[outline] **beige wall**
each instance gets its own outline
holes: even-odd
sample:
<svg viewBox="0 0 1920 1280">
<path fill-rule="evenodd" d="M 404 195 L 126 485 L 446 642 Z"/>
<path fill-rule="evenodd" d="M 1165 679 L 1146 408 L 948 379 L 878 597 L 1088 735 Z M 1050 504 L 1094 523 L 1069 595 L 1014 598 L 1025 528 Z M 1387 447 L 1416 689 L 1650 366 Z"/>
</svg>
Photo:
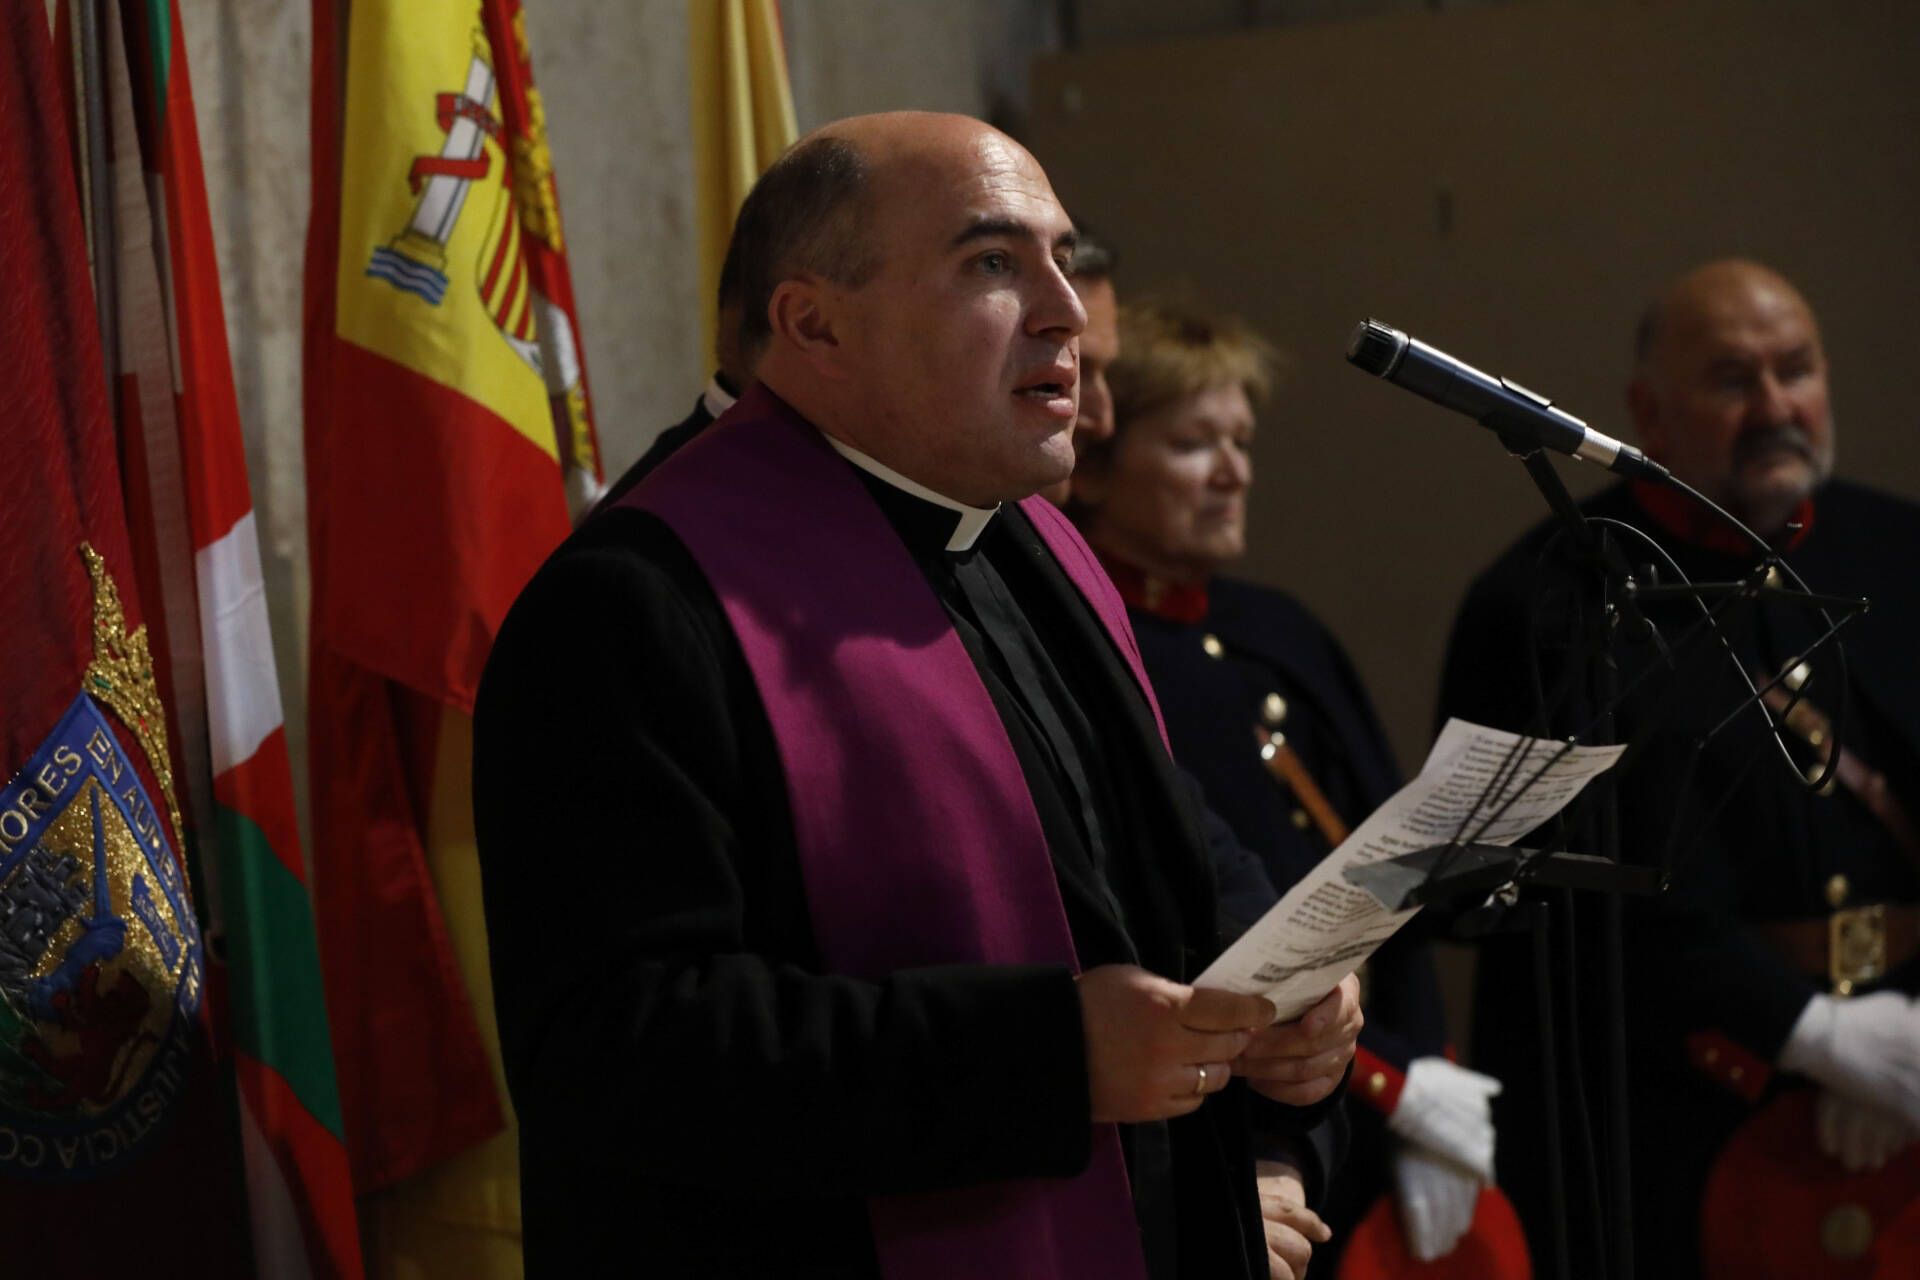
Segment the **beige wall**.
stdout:
<svg viewBox="0 0 1920 1280">
<path fill-rule="evenodd" d="M 782 11 L 799 127 L 804 130 L 843 116 L 878 110 L 913 109 L 953 111 L 990 118 L 1018 111 L 1026 91 L 1029 57 L 1053 47 L 1049 0 L 783 0 Z"/>
<path fill-rule="evenodd" d="M 1645 295 L 1668 275 L 1704 257 L 1739 251 L 1773 262 L 1801 283 L 1823 318 L 1833 359 L 1842 472 L 1920 497 L 1920 453 L 1908 441 L 1920 385 L 1907 310 L 1920 288 L 1920 96 L 1912 91 L 1912 52 L 1920 47 L 1920 5 L 1802 0 L 1636 4 L 1587 2 L 1410 14 L 1058 55 L 1035 66 L 1030 140 L 1068 204 L 1120 244 L 1122 293 L 1177 285 L 1244 314 L 1293 353 L 1298 366 L 1263 419 L 1247 575 L 1296 590 L 1342 634 L 1370 682 L 1406 766 L 1424 755 L 1445 631 L 1469 577 L 1543 510 L 1521 471 L 1481 428 L 1350 369 L 1341 356 L 1352 324 L 1372 313 L 1468 360 L 1543 391 L 1600 428 L 1625 433 L 1622 393 L 1632 321 Z M 1570 463 L 1569 479 L 1590 490 L 1600 475 Z"/>
</svg>

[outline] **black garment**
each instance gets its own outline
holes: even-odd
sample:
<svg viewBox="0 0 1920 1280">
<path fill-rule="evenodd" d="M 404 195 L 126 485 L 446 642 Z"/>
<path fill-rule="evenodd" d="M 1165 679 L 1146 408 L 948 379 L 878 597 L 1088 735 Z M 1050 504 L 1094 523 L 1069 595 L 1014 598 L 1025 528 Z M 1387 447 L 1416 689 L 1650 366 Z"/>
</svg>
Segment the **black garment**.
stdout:
<svg viewBox="0 0 1920 1280">
<path fill-rule="evenodd" d="M 669 457 L 690 441 L 715 420 L 709 409 L 706 395 L 696 400 L 692 410 L 682 421 L 661 432 L 637 461 L 616 479 L 596 505 L 596 511 L 605 511 L 615 505 L 634 487 Z"/>
<path fill-rule="evenodd" d="M 874 1269 L 865 1195 L 1079 1171 L 1088 1156 L 1088 1100 L 1077 994 L 1065 969 L 958 966 L 900 972 L 878 984 L 824 974 L 810 928 L 778 758 L 753 679 L 717 600 L 680 542 L 652 515 L 622 507 L 590 520 L 542 567 L 504 624 L 476 708 L 476 810 L 503 1048 L 521 1129 L 526 1258 L 537 1276 L 626 1258 L 655 1275 L 871 1275 Z M 1024 635 L 977 623 L 977 596 L 954 587 L 895 502 L 886 509 L 919 558 L 999 709 L 1040 817 L 1083 966 L 1130 958 L 1173 978 L 1191 977 L 1216 951 L 1211 882 L 1185 791 L 1154 739 L 1149 713 L 1121 660 L 1025 518 L 1008 508 L 983 535 L 973 566 L 998 576 L 1030 630 Z M 1275 1127 L 1305 1128 L 1325 1110 L 1275 1108 L 1234 1085 L 1192 1117 L 1127 1131 L 1126 1147 L 1157 1276 L 1264 1275 L 1264 1255 L 1245 1134 L 1256 1103 Z M 1068 692 L 1054 712 L 1084 717 L 1100 745 L 1090 767 L 1113 814 L 1102 851 L 1079 838 L 1073 789 L 1006 659 L 1036 639 Z M 591 929 L 574 922 L 588 905 L 606 908 Z"/>
<path fill-rule="evenodd" d="M 1195 809 L 1199 811 L 1209 860 L 1216 882 L 1223 942 L 1231 942 L 1279 898 L 1262 858 L 1241 844 L 1225 821 L 1208 807 L 1199 781 L 1183 771 L 1184 781 Z M 1344 1164 L 1349 1147 L 1349 1126 L 1345 1109 L 1333 1106 L 1321 1121 L 1302 1133 L 1295 1132 L 1291 1119 L 1284 1117 L 1278 1131 L 1257 1131 L 1254 1136 L 1256 1153 L 1263 1158 L 1283 1160 L 1300 1171 L 1310 1206 L 1323 1209 L 1333 1172 Z M 595 509 L 608 510 L 644 478 L 714 421 L 709 394 L 702 394 L 685 420 L 662 432 L 644 454 L 612 485 Z M 723 373 L 715 372 L 713 384 L 728 397 L 738 395 Z M 937 512 L 930 517 L 938 526 L 947 518 Z"/>
<path fill-rule="evenodd" d="M 1256 749 L 1255 726 L 1281 730 L 1342 819 L 1355 826 L 1397 790 L 1400 780 L 1385 734 L 1355 668 L 1334 636 L 1302 604 L 1283 592 L 1219 577 L 1207 585 L 1207 615 L 1196 623 L 1174 621 L 1138 607 L 1129 613 L 1165 718 L 1173 751 L 1183 768 L 1203 780 L 1208 805 L 1261 860 L 1274 886 L 1291 886 L 1331 850 L 1317 828 L 1300 825 L 1301 807 L 1270 774 Z M 1405 929 L 1382 947 L 1368 963 L 1367 1019 L 1360 1046 L 1400 1072 L 1416 1057 L 1441 1053 L 1445 1047 L 1444 1015 L 1428 943 Z M 1334 1179 L 1323 1214 L 1336 1231 L 1334 1243 L 1316 1253 L 1316 1268 L 1331 1268 L 1350 1229 L 1390 1185 L 1384 1117 L 1360 1088 L 1347 1101 L 1353 1140 L 1347 1162 Z M 1222 897 L 1230 916 L 1257 915 L 1269 902 Z"/>
<path fill-rule="evenodd" d="M 1920 876 L 1885 831 L 1848 792 L 1816 797 L 1789 778 L 1751 711 L 1715 740 L 1689 776 L 1689 744 L 1733 706 L 1742 692 L 1726 660 L 1700 644 L 1679 678 L 1653 677 L 1619 710 L 1619 741 L 1650 735 L 1643 751 L 1621 765 L 1618 787 L 1623 854 L 1630 860 L 1659 863 L 1676 819 L 1703 835 L 1681 841 L 1682 871 L 1666 896 L 1627 903 L 1628 1042 L 1636 1241 L 1640 1273 L 1684 1277 L 1697 1273 L 1697 1221 L 1704 1178 L 1722 1143 L 1752 1107 L 1739 1093 L 1692 1066 L 1688 1037 L 1724 1037 L 1766 1071 L 1818 984 L 1793 970 L 1753 927 L 1753 922 L 1823 916 L 1828 877 L 1846 874 L 1860 903 L 1920 899 Z M 1920 507 L 1837 480 L 1818 493 L 1809 533 L 1786 557 L 1816 592 L 1871 597 L 1874 608 L 1844 631 L 1850 675 L 1845 742 L 1886 776 L 1910 810 L 1920 802 L 1920 686 L 1913 657 L 1920 616 L 1912 569 L 1920 555 Z M 1548 546 L 1554 528 L 1543 524 L 1507 553 L 1472 587 L 1450 638 L 1441 710 L 1506 729 L 1533 728 L 1534 699 L 1527 657 L 1529 595 L 1537 582 L 1540 635 L 1562 636 L 1582 594 L 1572 568 Z M 1475 1055 L 1508 1083 L 1496 1104 L 1501 1178 L 1537 1241 L 1548 1231 L 1541 1095 L 1537 1089 L 1533 976 L 1526 940 L 1507 936 L 1483 944 L 1476 998 Z M 1599 976 L 1592 947 L 1594 919 L 1583 904 L 1574 918 L 1577 946 L 1554 974 L 1559 1009 L 1567 1009 L 1570 979 L 1589 1020 L 1582 1026 L 1588 1099 L 1603 1106 Z M 1749 670 L 1776 669 L 1820 627 L 1816 617 L 1770 603 L 1730 618 L 1730 640 Z M 1694 582 L 1744 577 L 1757 559 L 1693 547 L 1665 532 L 1618 486 L 1585 504 L 1587 514 L 1626 521 L 1656 537 Z M 1571 1155 L 1575 1257 L 1598 1257 L 1584 1188 L 1584 1156 Z M 1840 675 L 1830 656 L 1818 662 L 1807 695 L 1828 713 L 1840 710 Z M 1549 728 L 1568 732 L 1592 718 L 1592 692 L 1578 685 Z M 1654 660 L 1650 645 L 1623 640 L 1617 649 L 1624 683 Z M 1664 604 L 1647 612 L 1670 642 L 1686 630 L 1689 608 Z M 1541 687 L 1552 691 L 1564 677 L 1564 644 L 1551 639 L 1541 663 Z M 1920 989 L 1920 975 L 1911 968 L 1886 980 L 1903 991 Z M 1632 564 L 1659 560 L 1630 536 L 1623 543 Z M 1574 827 L 1568 836 L 1575 848 L 1595 838 L 1591 827 Z M 1769 1093 L 1795 1082 L 1775 1076 Z"/>
<path fill-rule="evenodd" d="M 1229 826 L 1207 808 L 1198 782 L 1189 776 L 1186 783 L 1202 813 L 1203 829 L 1222 904 L 1221 927 L 1230 940 L 1249 926 L 1277 897 L 1261 859 L 1239 843 Z M 685 420 L 663 431 L 639 459 L 611 485 L 596 507 L 596 511 L 607 511 L 644 478 L 714 421 L 706 394 L 699 397 Z M 1328 1174 L 1343 1157 L 1345 1146 L 1344 1128 L 1337 1124 L 1315 1131 L 1305 1150 L 1290 1146 L 1285 1155 L 1301 1167 L 1314 1204 Z M 737 394 L 721 373 L 714 374 L 714 384 L 727 395 Z"/>
</svg>

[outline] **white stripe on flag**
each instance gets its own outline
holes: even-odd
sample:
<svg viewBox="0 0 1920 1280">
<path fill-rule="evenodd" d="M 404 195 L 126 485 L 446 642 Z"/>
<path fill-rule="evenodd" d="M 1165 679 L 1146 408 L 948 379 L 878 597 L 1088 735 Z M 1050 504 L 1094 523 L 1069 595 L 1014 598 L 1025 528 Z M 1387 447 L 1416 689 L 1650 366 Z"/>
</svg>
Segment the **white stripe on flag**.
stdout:
<svg viewBox="0 0 1920 1280">
<path fill-rule="evenodd" d="M 286 1177 L 253 1109 L 252 1101 L 242 1091 L 239 1107 L 256 1273 L 263 1280 L 313 1280 L 314 1274 L 306 1247 L 305 1233 Z"/>
<path fill-rule="evenodd" d="M 283 719 L 265 599 L 254 514 L 250 510 L 223 537 L 195 552 L 208 696 L 211 757 L 215 776 L 249 759 L 268 735 L 282 724 Z"/>
</svg>

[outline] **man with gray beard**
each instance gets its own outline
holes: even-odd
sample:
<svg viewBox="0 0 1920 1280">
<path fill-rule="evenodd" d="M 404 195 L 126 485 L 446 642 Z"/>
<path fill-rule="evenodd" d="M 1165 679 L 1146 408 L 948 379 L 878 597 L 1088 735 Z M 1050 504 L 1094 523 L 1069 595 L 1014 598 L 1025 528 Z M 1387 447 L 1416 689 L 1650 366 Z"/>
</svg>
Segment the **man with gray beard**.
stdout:
<svg viewBox="0 0 1920 1280">
<path fill-rule="evenodd" d="M 1636 1254 L 1641 1275 L 1813 1275 L 1874 1248 L 1875 1217 L 1820 1197 L 1853 1173 L 1920 1171 L 1920 1014 L 1912 997 L 1920 985 L 1920 849 L 1911 815 L 1920 811 L 1920 686 L 1913 655 L 1920 628 L 1920 507 L 1831 475 L 1835 450 L 1826 356 L 1811 307 L 1778 272 L 1746 260 L 1710 262 L 1672 282 L 1643 315 L 1627 404 L 1646 452 L 1753 528 L 1821 594 L 1870 597 L 1873 610 L 1845 628 L 1846 667 L 1827 650 L 1774 698 L 1796 767 L 1818 776 L 1837 752 L 1833 785 L 1816 792 L 1787 775 L 1757 713 L 1738 716 L 1692 761 L 1693 745 L 1747 694 L 1726 655 L 1709 639 L 1667 672 L 1654 646 L 1622 629 L 1614 642 L 1620 688 L 1654 668 L 1619 710 L 1618 741 L 1644 743 L 1618 778 L 1622 852 L 1630 861 L 1661 862 L 1674 823 L 1684 822 L 1677 876 L 1667 894 L 1628 904 L 1627 1019 Z M 1571 732 L 1590 722 L 1598 701 L 1576 672 L 1563 683 L 1566 638 L 1586 600 L 1582 579 L 1542 525 L 1474 584 L 1455 625 L 1444 678 L 1441 711 L 1503 728 Z M 1520 1206 L 1540 1258 L 1547 1240 L 1546 1172 L 1541 1097 L 1532 1063 L 1532 978 L 1524 938 L 1488 942 L 1480 959 L 1475 1064 L 1510 1082 L 1495 1111 L 1503 1136 L 1499 1179 Z M 1605 491 L 1584 508 L 1651 533 L 1692 582 L 1731 582 L 1753 573 L 1760 554 L 1678 491 L 1637 482 Z M 1826 625 L 1811 611 L 1767 599 L 1727 611 L 1729 647 L 1754 677 L 1771 678 Z M 1577 1145 L 1570 1152 L 1574 1259 L 1604 1257 L 1586 1202 Z M 1571 975 L 1584 1007 L 1599 1011 L 1597 948 L 1583 946 L 1555 975 L 1564 1014 Z M 1590 1016 L 1580 1028 L 1589 1099 L 1603 1098 L 1602 1027 Z M 1671 642 L 1699 612 L 1687 604 L 1649 604 L 1647 617 Z M 1750 1162 L 1760 1134 L 1800 1142 L 1801 1156 Z M 1539 721 L 1527 650 L 1541 642 L 1539 684 L 1550 704 Z M 1666 562 L 1633 536 L 1621 537 L 1631 563 Z M 1574 832 L 1571 848 L 1592 848 L 1592 833 Z"/>
</svg>

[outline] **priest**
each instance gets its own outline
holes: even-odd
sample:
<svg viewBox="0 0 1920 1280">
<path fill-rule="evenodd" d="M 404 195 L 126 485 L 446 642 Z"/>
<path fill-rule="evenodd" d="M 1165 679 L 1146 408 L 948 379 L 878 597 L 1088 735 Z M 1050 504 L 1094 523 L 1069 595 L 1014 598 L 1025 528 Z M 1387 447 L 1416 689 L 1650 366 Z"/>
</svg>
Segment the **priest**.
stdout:
<svg viewBox="0 0 1920 1280">
<path fill-rule="evenodd" d="M 620 1258 L 664 1275 L 1267 1276 L 1249 1133 L 1304 1128 L 1338 1093 L 1360 1022 L 1350 981 L 1297 1021 L 1272 1027 L 1266 1001 L 1190 985 L 1218 947 L 1211 879 L 1192 801 L 1173 768 L 1121 605 L 1076 534 L 1037 493 L 1069 471 L 1083 311 L 1065 275 L 1074 232 L 1036 161 L 1003 134 L 965 118 L 900 113 L 838 123 L 802 141 L 765 174 L 741 211 L 743 338 L 763 346 L 755 385 L 730 412 L 570 539 L 534 578 L 502 629 L 476 709 L 476 807 L 503 1052 L 522 1131 L 528 1269 L 536 1274 Z"/>
</svg>

